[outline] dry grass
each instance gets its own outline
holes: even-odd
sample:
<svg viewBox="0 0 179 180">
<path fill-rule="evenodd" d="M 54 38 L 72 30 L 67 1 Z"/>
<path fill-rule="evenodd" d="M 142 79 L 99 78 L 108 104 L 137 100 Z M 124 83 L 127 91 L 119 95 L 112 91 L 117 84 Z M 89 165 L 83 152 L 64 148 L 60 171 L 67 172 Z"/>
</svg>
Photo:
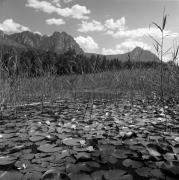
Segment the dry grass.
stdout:
<svg viewBox="0 0 179 180">
<path fill-rule="evenodd" d="M 158 70 L 154 69 L 143 70 L 139 69 L 134 69 L 132 70 L 124 70 L 112 72 L 106 72 L 94 74 L 75 75 L 69 76 L 64 76 L 58 77 L 47 75 L 43 77 L 35 78 L 20 78 L 16 79 L 13 83 L 9 80 L 1 81 L 0 89 L 1 95 L 1 103 L 5 103 L 14 106 L 19 104 L 28 103 L 36 101 L 43 101 L 48 98 L 52 102 L 59 97 L 64 98 L 73 98 L 76 92 L 84 92 L 103 93 L 103 96 L 109 96 L 109 94 L 114 94 L 118 95 L 125 94 L 130 94 L 130 98 L 137 94 L 141 94 L 143 98 L 152 97 L 154 94 L 159 97 L 160 91 L 160 73 Z M 177 67 L 174 71 L 164 71 L 164 80 L 163 85 L 164 97 L 169 98 L 167 97 L 179 98 L 179 75 Z"/>
</svg>

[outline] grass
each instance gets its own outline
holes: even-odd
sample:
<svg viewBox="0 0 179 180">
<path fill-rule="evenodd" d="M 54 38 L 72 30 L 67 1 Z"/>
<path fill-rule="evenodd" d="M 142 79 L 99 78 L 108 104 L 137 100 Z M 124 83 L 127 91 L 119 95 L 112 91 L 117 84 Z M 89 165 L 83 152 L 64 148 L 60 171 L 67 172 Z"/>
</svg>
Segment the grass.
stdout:
<svg viewBox="0 0 179 180">
<path fill-rule="evenodd" d="M 93 99 L 92 94 L 102 93 L 104 98 L 112 94 L 116 96 L 123 94 L 129 94 L 131 99 L 131 92 L 133 92 L 132 95 L 141 94 L 142 98 L 146 99 L 154 96 L 155 93 L 157 98 L 160 94 L 160 72 L 156 69 L 133 69 L 131 70 L 124 70 L 112 72 L 106 72 L 94 74 L 89 74 L 65 76 L 58 77 L 54 76 L 46 75 L 44 77 L 32 78 L 18 78 L 11 84 L 10 80 L 0 81 L 1 102 L 5 103 L 11 106 L 15 106 L 20 104 L 29 103 L 36 101 L 44 101 L 48 99 L 52 102 L 59 98 L 74 98 L 79 93 L 91 92 L 91 97 L 87 97 Z M 163 76 L 163 88 L 164 96 L 166 99 L 171 97 L 175 98 L 179 98 L 179 73 L 179 69 L 175 69 L 175 75 L 169 71 L 164 71 Z"/>
</svg>

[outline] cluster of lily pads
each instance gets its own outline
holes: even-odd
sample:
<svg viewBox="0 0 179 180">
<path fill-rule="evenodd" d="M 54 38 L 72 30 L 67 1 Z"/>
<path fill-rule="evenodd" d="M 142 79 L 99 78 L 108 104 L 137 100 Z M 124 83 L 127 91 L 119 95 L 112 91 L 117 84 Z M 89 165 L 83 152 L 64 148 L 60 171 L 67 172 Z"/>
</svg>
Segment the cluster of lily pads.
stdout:
<svg viewBox="0 0 179 180">
<path fill-rule="evenodd" d="M 4 118 L 0 123 L 0 180 L 64 180 L 137 180 L 148 179 L 153 180 L 157 179 L 166 180 L 175 180 L 179 179 L 179 119 L 177 118 L 179 114 L 179 105 L 174 108 L 166 107 L 164 115 L 163 110 L 155 105 L 149 105 L 145 106 L 140 102 L 136 101 L 132 108 L 128 102 L 123 99 L 115 103 L 106 100 L 100 101 L 95 101 L 90 108 L 86 106 L 86 102 L 80 99 L 74 102 L 65 100 L 57 102 L 52 106 L 46 106 L 43 113 L 40 112 L 40 107 L 37 106 L 23 107 L 19 113 L 17 119 L 12 119 Z"/>
</svg>

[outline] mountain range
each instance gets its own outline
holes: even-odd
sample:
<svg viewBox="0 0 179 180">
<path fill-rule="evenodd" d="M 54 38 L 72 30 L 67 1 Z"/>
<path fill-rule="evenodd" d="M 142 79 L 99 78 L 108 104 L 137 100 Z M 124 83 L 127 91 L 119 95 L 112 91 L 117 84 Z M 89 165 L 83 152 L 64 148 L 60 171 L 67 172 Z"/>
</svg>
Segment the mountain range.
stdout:
<svg viewBox="0 0 179 180">
<path fill-rule="evenodd" d="M 37 49 L 35 50 L 49 51 L 54 52 L 58 54 L 62 54 L 70 49 L 71 49 L 75 50 L 77 54 L 85 53 L 83 51 L 73 38 L 73 37 L 69 35 L 65 32 L 54 32 L 51 36 L 43 35 L 43 36 L 39 34 L 26 31 L 20 33 L 16 33 L 9 35 L 6 34 L 2 31 L 0 31 L 0 46 L 3 47 L 3 46 L 16 48 L 16 49 L 20 50 Z"/>
<path fill-rule="evenodd" d="M 104 56 L 104 55 L 88 53 L 85 53 L 79 45 L 74 39 L 74 38 L 65 32 L 54 32 L 51 36 L 43 35 L 42 35 L 28 31 L 26 31 L 18 33 L 10 34 L 11 35 L 6 34 L 2 31 L 0 31 L 0 47 L 6 48 L 14 48 L 20 51 L 32 49 L 45 51 L 49 51 L 54 52 L 58 54 L 62 54 L 66 52 L 70 49 L 75 50 L 76 54 L 82 54 L 88 56 L 88 57 L 92 55 L 97 56 Z M 131 52 L 123 54 L 111 55 L 106 55 L 106 59 L 110 60 L 113 59 L 117 59 L 124 62 L 124 61 L 128 61 L 130 57 L 131 62 L 132 61 L 140 61 L 144 62 L 153 61 L 159 61 L 158 57 L 149 51 L 143 49 L 139 47 L 134 48 Z"/>
<path fill-rule="evenodd" d="M 154 54 L 151 52 L 147 50 L 145 50 L 140 47 L 137 47 L 135 48 L 131 51 L 127 53 L 121 54 L 111 55 L 107 55 L 105 56 L 107 60 L 117 59 L 123 62 L 131 60 L 129 61 L 133 62 L 137 62 L 135 61 L 139 62 L 141 61 L 142 62 L 148 62 L 155 61 L 159 62 L 160 61 L 158 57 Z M 103 56 L 105 55 L 96 54 L 86 53 L 86 54 L 89 58 L 92 55 L 99 56 Z"/>
</svg>

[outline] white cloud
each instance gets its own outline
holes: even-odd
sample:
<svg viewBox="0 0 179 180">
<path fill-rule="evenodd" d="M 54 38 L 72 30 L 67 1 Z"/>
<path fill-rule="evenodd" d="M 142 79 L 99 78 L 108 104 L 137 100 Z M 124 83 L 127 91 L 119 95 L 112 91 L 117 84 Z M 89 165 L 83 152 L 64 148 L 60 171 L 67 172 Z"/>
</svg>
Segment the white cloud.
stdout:
<svg viewBox="0 0 179 180">
<path fill-rule="evenodd" d="M 97 43 L 95 42 L 93 38 L 89 36 L 85 37 L 81 36 L 79 36 L 75 38 L 75 40 L 85 52 L 89 52 L 94 53 L 99 47 Z"/>
<path fill-rule="evenodd" d="M 29 31 L 31 30 L 27 27 L 22 25 L 15 22 L 14 21 L 13 19 L 8 19 L 4 20 L 1 24 L 0 22 L 0 30 L 1 30 L 7 33 L 15 33 L 25 31 Z"/>
<path fill-rule="evenodd" d="M 117 19 L 116 21 L 113 19 L 109 19 L 104 22 L 104 24 L 101 23 L 101 22 L 94 20 L 93 20 L 90 22 L 86 21 L 82 21 L 82 23 L 78 25 L 81 27 L 77 30 L 81 32 L 85 32 L 102 31 L 106 31 L 107 34 L 111 34 L 115 33 L 112 31 L 117 30 L 124 30 L 125 28 L 125 17 L 120 18 L 122 19 Z"/>
<path fill-rule="evenodd" d="M 105 27 L 109 30 L 124 30 L 125 28 L 125 21 L 126 23 L 125 17 L 122 17 L 122 18 L 115 21 L 114 19 L 109 19 L 105 21 Z"/>
<path fill-rule="evenodd" d="M 102 50 L 102 54 L 105 55 L 109 55 L 122 54 L 125 52 L 119 49 L 114 48 L 116 49 L 109 49 L 103 48 Z"/>
<path fill-rule="evenodd" d="M 80 26 L 78 30 L 78 31 L 83 32 L 89 32 L 100 31 L 115 38 L 133 38 L 133 39 L 142 37 L 146 37 L 150 35 L 154 37 L 155 38 L 159 38 L 161 37 L 161 33 L 160 30 L 155 27 L 148 28 L 148 27 L 133 29 L 128 29 L 126 25 L 126 21 L 125 17 L 123 17 L 121 18 L 116 20 L 112 19 L 114 18 L 108 19 L 103 23 L 100 22 L 95 20 L 89 21 L 91 22 L 86 21 L 82 21 L 82 23 L 78 25 Z M 165 29 L 164 34 L 168 39 L 168 37 L 173 38 L 179 36 L 179 33 L 173 32 L 170 30 L 166 30 Z"/>
<path fill-rule="evenodd" d="M 146 50 L 150 50 L 151 48 L 152 47 L 147 44 L 141 41 L 137 41 L 130 39 L 127 40 L 120 44 L 116 45 L 116 48 L 119 49 L 123 49 L 125 51 L 126 49 L 126 51 L 134 49 L 136 47 L 140 47 Z"/>
<path fill-rule="evenodd" d="M 150 46 L 147 44 L 141 41 L 136 41 L 131 39 L 127 39 L 127 40 L 123 42 L 120 44 L 116 45 L 114 49 L 109 49 L 103 48 L 102 50 L 102 54 L 108 55 L 115 54 L 122 54 L 132 50 L 136 47 L 140 47 L 146 50 L 151 50 L 151 46 Z"/>
<path fill-rule="evenodd" d="M 154 37 L 159 38 L 161 37 L 161 33 L 159 29 L 152 27 L 154 28 L 141 28 L 130 30 L 125 30 L 114 32 L 113 32 L 112 36 L 118 38 L 122 37 L 129 38 L 136 38 L 148 36 L 150 35 Z M 164 31 L 164 35 L 168 35 L 168 37 L 175 37 L 179 35 L 178 33 L 174 33 L 169 30 L 165 30 L 167 31 Z"/>
<path fill-rule="evenodd" d="M 46 22 L 46 24 L 51 25 L 61 25 L 65 24 L 65 21 L 63 19 L 59 19 L 51 18 L 52 19 L 47 19 Z"/>
<path fill-rule="evenodd" d="M 56 12 L 57 9 L 58 8 L 51 3 L 46 1 L 31 0 L 27 0 L 27 2 L 26 6 L 29 7 L 33 8 L 37 10 L 40 10 L 47 13 L 51 13 Z"/>
<path fill-rule="evenodd" d="M 86 14 L 90 14 L 90 10 L 88 10 L 86 6 L 82 6 L 78 4 L 75 5 L 71 7 L 73 8 L 69 9 L 70 12 L 71 10 L 71 13 L 69 13 L 73 18 L 78 19 L 89 19 L 89 17 L 84 15 Z M 66 9 L 68 9 L 67 7 Z"/>
<path fill-rule="evenodd" d="M 61 7 L 60 2 L 60 0 L 52 0 L 52 3 L 56 5 L 57 7 Z"/>
<path fill-rule="evenodd" d="M 64 3 L 69 3 L 73 1 L 74 0 L 63 0 Z"/>
<path fill-rule="evenodd" d="M 42 11 L 46 13 L 56 13 L 61 16 L 66 17 L 70 17 L 76 19 L 86 19 L 90 18 L 86 15 L 89 14 L 90 14 L 90 10 L 88 10 L 86 6 L 82 6 L 78 4 L 75 5 L 70 8 L 69 7 L 65 8 L 61 8 L 60 3 L 59 5 L 55 4 L 59 2 L 56 0 L 52 2 L 51 3 L 46 1 L 32 0 L 27 0 L 27 2 L 26 6 L 29 7 L 34 8 L 34 9 Z"/>
<path fill-rule="evenodd" d="M 92 22 L 82 21 L 82 23 L 80 25 L 80 29 L 79 27 L 78 31 L 83 32 L 88 32 L 99 31 L 103 31 L 104 29 L 104 27 L 101 22 L 94 20 L 90 21 Z"/>
</svg>

